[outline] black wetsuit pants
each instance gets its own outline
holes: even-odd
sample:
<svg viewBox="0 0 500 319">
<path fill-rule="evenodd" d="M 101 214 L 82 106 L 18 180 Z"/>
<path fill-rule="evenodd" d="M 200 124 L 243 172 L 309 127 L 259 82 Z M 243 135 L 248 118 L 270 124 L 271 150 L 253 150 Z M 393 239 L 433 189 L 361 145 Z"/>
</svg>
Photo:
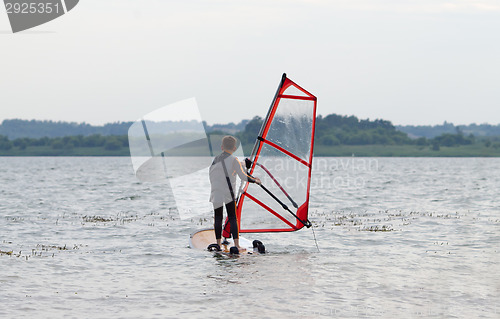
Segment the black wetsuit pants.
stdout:
<svg viewBox="0 0 500 319">
<path fill-rule="evenodd" d="M 230 229 L 233 239 L 238 239 L 238 230 L 235 207 L 235 203 L 236 202 L 232 201 L 226 204 L 226 209 L 230 225 Z M 218 208 L 214 208 L 214 227 L 216 239 L 221 239 L 222 235 L 223 221 L 223 206 Z"/>
</svg>

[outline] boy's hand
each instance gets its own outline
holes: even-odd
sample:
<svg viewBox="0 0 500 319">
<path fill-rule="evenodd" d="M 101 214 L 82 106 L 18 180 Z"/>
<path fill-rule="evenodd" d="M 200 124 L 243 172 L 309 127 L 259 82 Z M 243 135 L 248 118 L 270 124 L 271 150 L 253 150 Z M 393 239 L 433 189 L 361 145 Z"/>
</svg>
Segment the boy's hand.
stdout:
<svg viewBox="0 0 500 319">
<path fill-rule="evenodd" d="M 255 183 L 259 185 L 261 185 L 261 180 L 260 179 L 256 177 L 255 179 Z"/>
</svg>

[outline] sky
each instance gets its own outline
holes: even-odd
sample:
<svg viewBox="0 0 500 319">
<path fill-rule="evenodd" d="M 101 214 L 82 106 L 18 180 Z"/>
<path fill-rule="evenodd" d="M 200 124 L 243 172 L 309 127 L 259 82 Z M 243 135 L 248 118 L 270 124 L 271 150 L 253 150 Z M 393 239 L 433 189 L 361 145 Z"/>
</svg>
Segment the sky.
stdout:
<svg viewBox="0 0 500 319">
<path fill-rule="evenodd" d="M 13 34 L 5 10 L 0 10 L 0 121 L 13 118 L 81 122 L 99 125 L 110 122 L 133 121 L 161 107 L 195 97 L 202 117 L 210 124 L 236 122 L 258 115 L 265 116 L 283 73 L 318 97 L 318 114 L 354 115 L 363 119 L 386 119 L 397 125 L 436 125 L 445 121 L 457 124 L 483 123 L 500 124 L 500 2 L 496 0 L 244 0 L 83 0 L 71 11 L 57 19 L 27 31 Z"/>
</svg>

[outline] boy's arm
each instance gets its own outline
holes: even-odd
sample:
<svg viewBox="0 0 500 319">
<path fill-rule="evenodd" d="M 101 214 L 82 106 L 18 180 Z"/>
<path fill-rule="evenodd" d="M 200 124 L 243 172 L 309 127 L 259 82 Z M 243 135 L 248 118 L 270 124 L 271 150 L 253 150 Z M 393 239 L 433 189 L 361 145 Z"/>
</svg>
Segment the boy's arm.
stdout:
<svg viewBox="0 0 500 319">
<path fill-rule="evenodd" d="M 259 178 L 256 178 L 245 172 L 242 166 L 240 161 L 237 158 L 236 160 L 237 164 L 235 170 L 241 180 L 250 182 L 251 183 L 255 183 L 260 184 L 261 182 Z"/>
</svg>

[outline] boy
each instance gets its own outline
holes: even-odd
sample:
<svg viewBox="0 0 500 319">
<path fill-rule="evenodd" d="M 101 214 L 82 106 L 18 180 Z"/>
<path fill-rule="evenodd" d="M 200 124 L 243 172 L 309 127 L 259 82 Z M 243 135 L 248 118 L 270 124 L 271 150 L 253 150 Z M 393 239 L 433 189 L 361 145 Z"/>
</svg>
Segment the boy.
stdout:
<svg viewBox="0 0 500 319">
<path fill-rule="evenodd" d="M 261 182 L 259 178 L 255 178 L 245 173 L 240 162 L 232 153 L 236 150 L 237 142 L 236 138 L 232 136 L 225 136 L 222 140 L 221 150 L 223 151 L 220 155 L 216 156 L 209 170 L 209 175 L 211 186 L 211 191 L 210 200 L 213 204 L 214 210 L 214 227 L 217 244 L 219 249 L 221 244 L 223 216 L 223 206 L 226 205 L 226 210 L 235 247 L 242 249 L 239 245 L 238 226 L 236 215 L 236 200 L 235 196 L 236 174 L 244 181 L 260 184 Z"/>
</svg>

